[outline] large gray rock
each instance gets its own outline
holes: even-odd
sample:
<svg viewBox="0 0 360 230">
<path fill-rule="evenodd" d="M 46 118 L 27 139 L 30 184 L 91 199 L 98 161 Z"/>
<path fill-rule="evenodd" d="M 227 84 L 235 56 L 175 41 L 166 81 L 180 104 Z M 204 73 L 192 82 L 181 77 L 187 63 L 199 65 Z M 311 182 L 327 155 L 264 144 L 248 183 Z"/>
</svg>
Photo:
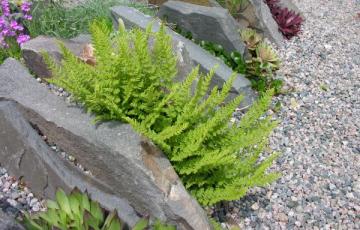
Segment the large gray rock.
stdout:
<svg viewBox="0 0 360 230">
<path fill-rule="evenodd" d="M 25 230 L 25 228 L 15 221 L 15 220 L 12 216 L 8 215 L 5 213 L 0 209 L 0 230 Z"/>
<path fill-rule="evenodd" d="M 297 13 L 298 13 L 303 17 L 304 17 L 303 13 L 300 10 L 293 2 L 292 0 L 280 0 L 279 2 L 279 6 L 283 7 L 284 8 L 289 8 L 287 9 L 292 10 L 296 12 Z"/>
<path fill-rule="evenodd" d="M 48 78 L 52 75 L 44 61 L 42 56 L 42 52 L 45 52 L 49 54 L 59 63 L 62 57 L 59 46 L 59 40 L 55 38 L 51 37 L 42 36 L 38 36 L 22 45 L 22 55 L 28 68 L 37 76 L 41 78 Z M 77 56 L 81 56 L 80 55 L 85 45 L 91 41 L 90 36 L 82 35 L 72 40 L 61 40 L 65 45 L 69 49 Z"/>
<path fill-rule="evenodd" d="M 56 132 L 60 129 L 53 124 L 46 121 L 33 111 L 29 110 L 16 102 L 0 98 L 0 125 L 1 129 L 0 136 L 0 163 L 5 166 L 11 174 L 19 178 L 23 178 L 34 193 L 40 196 L 49 198 L 53 198 L 58 187 L 68 192 L 77 187 L 83 191 L 88 191 L 93 199 L 97 200 L 105 207 L 111 210 L 115 209 L 119 210 L 119 216 L 131 225 L 136 223 L 139 219 L 135 211 L 129 204 L 127 200 L 120 198 L 114 193 L 110 187 L 93 178 L 86 175 L 67 161 L 63 159 L 52 151 L 49 148 L 38 133 L 32 126 L 37 128 L 45 126 L 52 129 Z M 60 130 L 58 135 L 65 135 Z M 35 123 L 30 124 L 27 120 L 28 119 Z M 80 137 L 73 137 L 75 140 Z"/>
<path fill-rule="evenodd" d="M 238 21 L 242 26 L 249 27 L 254 29 L 268 39 L 278 46 L 282 46 L 284 43 L 284 38 L 279 31 L 278 26 L 276 22 L 273 18 L 269 8 L 266 3 L 262 0 L 249 0 L 249 3 L 245 9 L 240 13 L 238 17 Z"/>
<path fill-rule="evenodd" d="M 149 141 L 135 133 L 129 125 L 116 122 L 104 123 L 96 126 L 92 123 L 93 117 L 76 107 L 71 107 L 59 97 L 51 93 L 46 86 L 39 84 L 20 63 L 13 59 L 7 59 L 0 68 L 0 96 L 18 101 L 21 114 L 46 137 L 50 143 L 55 143 L 66 152 L 72 154 L 79 163 L 91 171 L 93 178 L 73 168 L 66 162 L 61 161 L 58 157 L 48 151 L 47 147 L 31 130 L 30 126 L 22 119 L 19 113 L 15 111 L 6 103 L 2 105 L 7 108 L 1 118 L 1 127 L 9 126 L 1 133 L 0 141 L 1 161 L 13 165 L 12 172 L 20 171 L 26 179 L 46 190 L 50 183 L 68 188 L 78 187 L 83 190 L 87 189 L 92 197 L 100 202 L 108 209 L 119 208 L 119 213 L 123 219 L 132 225 L 136 218 L 135 212 L 144 215 L 150 215 L 177 225 L 178 229 L 212 229 L 203 210 L 193 198 L 189 195 L 166 157 Z M 30 165 L 22 166 L 24 159 Z M 35 170 L 41 172 L 36 179 Z M 46 178 L 48 183 L 42 183 Z M 45 173 L 45 178 L 40 174 Z"/>
<path fill-rule="evenodd" d="M 172 36 L 173 41 L 182 52 L 187 51 L 192 67 L 199 65 L 202 72 L 207 73 L 216 66 L 218 66 L 215 72 L 211 85 L 211 87 L 216 85 L 221 88 L 224 82 L 229 79 L 233 72 L 233 71 L 220 60 L 216 58 L 196 44 L 180 35 L 172 30 L 168 28 L 166 30 L 168 34 Z M 127 28 L 138 27 L 144 29 L 147 27 L 149 23 L 153 23 L 152 27 L 153 31 L 158 31 L 160 27 L 160 21 L 144 14 L 133 8 L 121 6 L 111 7 L 111 12 L 116 26 L 120 17 Z M 238 76 L 234 83 L 230 93 L 232 98 L 237 95 L 242 94 L 246 97 L 242 103 L 242 106 L 247 106 L 251 104 L 256 96 L 254 92 L 251 88 L 251 82 L 242 75 L 238 74 Z M 185 62 L 184 66 L 187 66 Z"/>
<path fill-rule="evenodd" d="M 243 55 L 245 51 L 245 46 L 240 38 L 238 25 L 234 18 L 229 14 L 228 10 L 221 7 L 210 7 L 197 5 L 179 1 L 168 1 L 159 8 L 158 16 L 168 22 L 176 24 L 185 31 L 191 32 L 194 39 L 209 41 L 222 45 L 227 52 L 238 51 Z"/>
</svg>

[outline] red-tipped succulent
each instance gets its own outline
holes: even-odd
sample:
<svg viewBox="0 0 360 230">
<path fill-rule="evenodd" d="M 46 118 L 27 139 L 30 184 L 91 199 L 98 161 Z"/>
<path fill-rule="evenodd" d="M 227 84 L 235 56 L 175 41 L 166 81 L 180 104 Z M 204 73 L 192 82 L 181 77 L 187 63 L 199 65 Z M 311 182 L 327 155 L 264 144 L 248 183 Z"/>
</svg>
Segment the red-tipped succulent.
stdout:
<svg viewBox="0 0 360 230">
<path fill-rule="evenodd" d="M 281 11 L 275 18 L 275 19 L 279 26 L 279 29 L 282 33 L 287 39 L 291 39 L 292 37 L 297 35 L 301 30 L 301 25 L 303 21 L 302 17 L 298 13 L 297 15 L 294 11 L 287 9 L 289 8 L 285 8 L 281 10 Z"/>
<path fill-rule="evenodd" d="M 294 11 L 290 10 L 287 8 L 282 8 L 277 4 L 279 4 L 279 0 L 265 0 L 265 1 L 269 7 L 272 14 L 279 27 L 279 29 L 284 36 L 288 39 L 290 39 L 295 36 L 298 35 L 301 30 L 301 25 L 303 21 L 303 19 L 299 14 Z"/>
</svg>

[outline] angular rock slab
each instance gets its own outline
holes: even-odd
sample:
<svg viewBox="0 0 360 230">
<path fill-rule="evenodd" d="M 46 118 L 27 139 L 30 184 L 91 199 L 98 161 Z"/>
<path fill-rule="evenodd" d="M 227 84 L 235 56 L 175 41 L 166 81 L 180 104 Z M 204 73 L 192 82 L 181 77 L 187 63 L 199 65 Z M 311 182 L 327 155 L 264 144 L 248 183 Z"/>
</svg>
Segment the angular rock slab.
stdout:
<svg viewBox="0 0 360 230">
<path fill-rule="evenodd" d="M 24 115 L 31 120 L 37 119 L 38 123 L 40 121 L 45 125 L 51 126 L 54 124 L 48 124 L 37 114 L 32 111 L 28 110 L 21 105 L 14 101 L 0 98 L 0 125 L 1 129 L 0 134 L 0 161 L 1 165 L 5 166 L 10 173 L 18 178 L 22 178 L 32 190 L 36 194 L 43 197 L 53 198 L 58 187 L 68 192 L 76 187 L 83 191 L 88 191 L 92 198 L 100 202 L 102 206 L 110 210 L 116 209 L 121 210 L 119 213 L 120 218 L 130 225 L 134 225 L 139 219 L 137 213 L 129 204 L 127 200 L 122 199 L 112 192 L 111 188 L 102 183 L 96 179 L 86 175 L 76 167 L 71 164 L 49 149 L 48 145 L 44 142 L 38 133 L 27 120 Z M 39 124 L 34 124 L 37 128 Z"/>
<path fill-rule="evenodd" d="M 28 68 L 37 76 L 41 78 L 48 78 L 52 76 L 51 72 L 48 70 L 47 66 L 44 61 L 42 56 L 42 52 L 46 52 L 52 57 L 60 64 L 62 57 L 59 46 L 59 40 L 55 38 L 51 37 L 43 36 L 38 36 L 22 45 L 21 49 L 22 51 L 22 55 Z M 71 40 L 61 40 L 67 48 L 71 50 L 76 56 L 80 56 L 81 53 L 85 45 L 91 41 L 90 36 L 83 35 Z"/>
<path fill-rule="evenodd" d="M 232 70 L 221 61 L 199 46 L 170 29 L 167 27 L 166 32 L 172 37 L 173 41 L 179 48 L 182 52 L 186 51 L 190 59 L 191 68 L 199 65 L 202 72 L 207 73 L 216 66 L 218 67 L 212 80 L 211 87 L 218 86 L 221 88 L 224 82 L 229 79 L 233 72 Z M 115 25 L 118 25 L 118 19 L 121 18 L 127 28 L 138 27 L 144 29 L 151 23 L 153 24 L 153 31 L 158 31 L 160 27 L 160 21 L 144 14 L 133 8 L 122 6 L 117 6 L 110 8 Z M 244 94 L 244 99 L 241 105 L 242 107 L 249 106 L 253 102 L 256 97 L 256 93 L 252 90 L 250 81 L 242 75 L 239 74 L 234 83 L 230 93 L 230 97 L 234 97 L 240 94 Z"/>
<path fill-rule="evenodd" d="M 180 1 L 168 1 L 159 8 L 158 16 L 168 22 L 176 24 L 183 30 L 191 32 L 194 39 L 208 41 L 222 45 L 227 52 L 238 51 L 243 55 L 245 52 L 245 44 L 241 41 L 240 36 L 238 31 L 239 29 L 238 25 L 234 18 L 229 14 L 228 10 L 221 7 L 209 7 L 192 4 Z"/>
<path fill-rule="evenodd" d="M 248 0 L 249 4 L 247 6 L 239 16 L 238 19 L 240 25 L 254 29 L 272 42 L 278 46 L 283 46 L 284 42 L 284 37 L 279 31 L 278 26 L 271 13 L 269 8 L 266 3 L 262 0 Z"/>
<path fill-rule="evenodd" d="M 24 117 L 47 137 L 49 143 L 54 143 L 64 151 L 74 156 L 78 162 L 90 171 L 94 177 L 86 176 L 77 171 L 66 168 L 66 163 L 54 158 L 55 156 L 44 150 L 38 154 L 46 164 L 56 167 L 52 171 L 47 168 L 49 173 L 54 172 L 58 178 L 62 178 L 65 187 L 72 187 L 77 186 L 81 189 L 88 189 L 91 196 L 96 200 L 101 200 L 105 196 L 105 204 L 101 202 L 108 209 L 124 208 L 124 213 L 119 209 L 120 217 L 132 225 L 135 219 L 131 210 L 143 215 L 149 214 L 154 217 L 177 225 L 178 229 L 212 229 L 203 210 L 193 198 L 189 195 L 166 157 L 147 140 L 135 133 L 130 125 L 114 122 L 108 122 L 96 126 L 92 123 L 93 117 L 76 107 L 70 106 L 62 99 L 49 91 L 45 86 L 38 83 L 18 61 L 8 58 L 0 68 L 0 97 L 8 98 L 17 101 Z M 11 154 L 3 146 L 1 154 Z M 34 148 L 40 146 L 39 141 L 33 142 Z M 24 148 L 20 148 L 14 153 L 21 154 Z M 7 115 L 7 121 L 12 116 Z M 22 123 L 19 128 L 26 126 Z M 44 144 L 41 148 L 45 149 Z"/>
</svg>

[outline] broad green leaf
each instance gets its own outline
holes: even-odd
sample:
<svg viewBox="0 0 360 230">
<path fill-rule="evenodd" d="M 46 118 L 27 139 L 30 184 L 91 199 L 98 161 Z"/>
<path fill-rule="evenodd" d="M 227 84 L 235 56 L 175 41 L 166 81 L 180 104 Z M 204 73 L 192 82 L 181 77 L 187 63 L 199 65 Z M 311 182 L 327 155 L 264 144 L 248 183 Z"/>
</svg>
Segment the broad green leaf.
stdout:
<svg viewBox="0 0 360 230">
<path fill-rule="evenodd" d="M 145 219 L 141 219 L 133 228 L 132 230 L 143 230 L 148 226 L 149 220 Z"/>
<path fill-rule="evenodd" d="M 46 205 L 48 209 L 59 209 L 60 208 L 58 204 L 59 203 L 55 203 L 57 202 L 51 200 L 47 200 L 47 204 Z"/>
<path fill-rule="evenodd" d="M 91 215 L 99 222 L 97 223 L 102 223 L 104 220 L 104 215 L 102 210 L 98 202 L 92 201 L 91 202 Z"/>
<path fill-rule="evenodd" d="M 72 216 L 72 214 L 69 201 L 65 193 L 62 189 L 60 189 L 56 192 L 56 196 L 57 202 L 62 210 L 67 214 L 67 215 Z"/>
<path fill-rule="evenodd" d="M 120 220 L 116 218 L 115 218 L 111 221 L 110 226 L 110 227 L 105 230 L 120 230 L 122 226 Z"/>
</svg>

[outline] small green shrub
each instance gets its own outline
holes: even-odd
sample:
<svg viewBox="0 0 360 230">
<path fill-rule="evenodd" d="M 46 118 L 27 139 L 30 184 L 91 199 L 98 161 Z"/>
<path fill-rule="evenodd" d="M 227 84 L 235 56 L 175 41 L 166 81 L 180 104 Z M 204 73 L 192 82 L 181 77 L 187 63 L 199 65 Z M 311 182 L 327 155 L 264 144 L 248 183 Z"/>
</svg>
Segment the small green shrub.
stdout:
<svg viewBox="0 0 360 230">
<path fill-rule="evenodd" d="M 45 35 L 66 38 L 71 38 L 76 36 L 81 33 L 87 32 L 89 25 L 93 20 L 98 19 L 96 20 L 105 19 L 111 25 L 111 17 L 109 9 L 111 6 L 118 5 L 126 5 L 137 8 L 147 14 L 154 15 L 155 11 L 139 3 L 127 3 L 127 1 L 121 0 L 87 0 L 87 1 L 72 8 L 65 7 L 62 1 L 51 1 L 49 4 L 44 1 L 37 1 L 34 5 L 32 12 L 33 20 L 26 24 L 31 36 L 34 37 L 41 35 Z"/>
<path fill-rule="evenodd" d="M 92 24 L 91 29 L 97 65 L 93 67 L 82 62 L 62 45 L 64 60 L 60 68 L 45 55 L 46 60 L 55 76 L 54 82 L 67 89 L 91 111 L 96 114 L 98 120 L 120 120 L 128 122 L 138 131 L 148 137 L 158 145 L 168 157 L 187 189 L 204 205 L 210 205 L 223 200 L 234 200 L 244 196 L 250 187 L 266 185 L 278 177 L 276 173 L 267 174 L 266 171 L 276 157 L 276 153 L 260 162 L 259 157 L 267 143 L 267 137 L 277 124 L 270 117 L 262 118 L 271 100 L 272 92 L 268 92 L 250 108 L 239 124 L 230 123 L 232 113 L 242 100 L 241 95 L 228 103 L 224 103 L 235 79 L 236 73 L 224 84 L 220 91 L 216 86 L 211 91 L 210 95 L 206 97 L 214 72 L 213 70 L 207 75 L 199 74 L 199 68 L 195 68 L 183 82 L 174 84 L 173 79 L 176 74 L 176 59 L 171 46 L 171 38 L 165 34 L 163 25 L 158 33 L 152 33 L 150 26 L 145 32 L 135 29 L 127 32 L 121 22 L 119 31 L 112 40 L 107 25 L 97 22 Z M 153 41 L 153 48 L 149 47 L 149 41 Z"/>
<path fill-rule="evenodd" d="M 47 203 L 47 211 L 34 215 L 25 214 L 24 224 L 28 230 L 48 230 L 53 229 L 70 230 L 68 229 L 77 230 L 113 230 L 128 229 L 124 223 L 119 219 L 116 211 L 108 213 L 96 202 L 91 200 L 86 194 L 80 192 L 76 189 L 72 191 L 70 195 L 66 195 L 64 191 L 60 189 L 56 192 L 56 201 L 49 200 Z M 166 225 L 157 220 L 152 227 L 147 219 L 142 219 L 131 229 L 136 230 L 143 230 L 147 229 L 160 230 L 175 230 L 175 226 Z"/>
</svg>

